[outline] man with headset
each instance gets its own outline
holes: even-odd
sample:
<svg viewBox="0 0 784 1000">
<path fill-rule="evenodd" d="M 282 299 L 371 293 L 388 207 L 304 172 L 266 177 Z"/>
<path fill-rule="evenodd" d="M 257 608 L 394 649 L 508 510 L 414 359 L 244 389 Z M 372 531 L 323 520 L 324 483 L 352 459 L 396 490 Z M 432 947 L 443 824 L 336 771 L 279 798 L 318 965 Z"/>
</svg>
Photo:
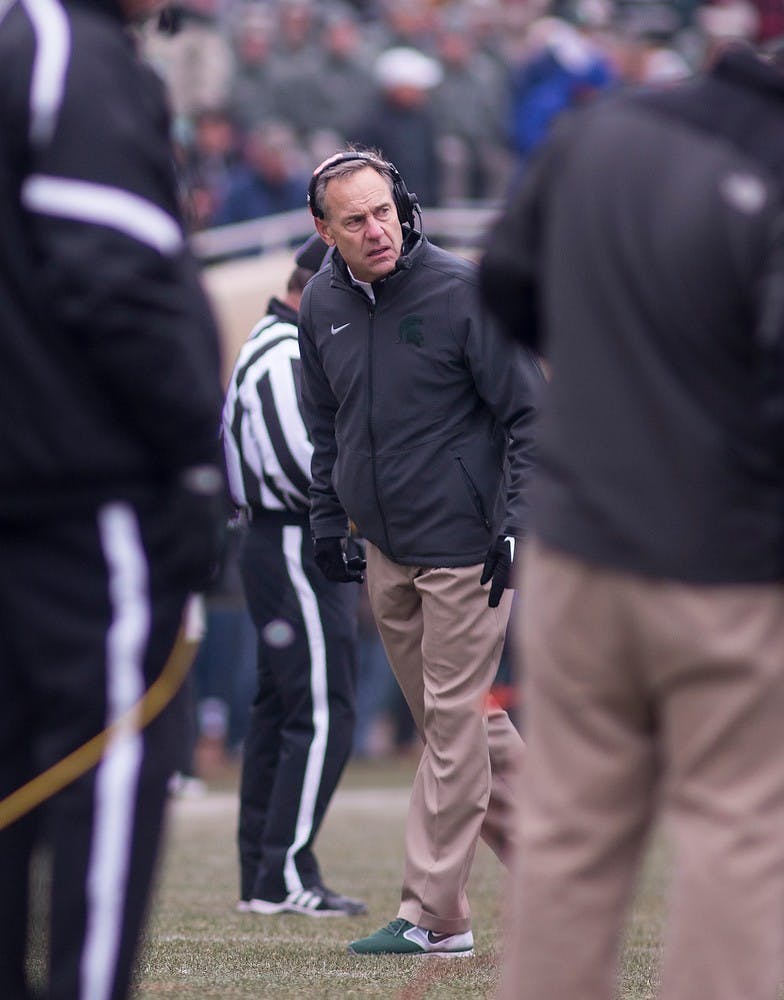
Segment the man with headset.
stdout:
<svg viewBox="0 0 784 1000">
<path fill-rule="evenodd" d="M 415 226 L 417 203 L 393 165 L 375 151 L 348 149 L 329 158 L 313 173 L 308 198 L 318 234 L 334 250 L 332 261 L 306 287 L 300 309 L 303 409 L 313 443 L 310 521 L 318 566 L 333 581 L 362 580 L 362 568 L 345 557 L 350 517 L 366 540 L 369 598 L 386 651 L 424 743 L 407 819 L 404 881 L 398 917 L 373 935 L 351 943 L 354 953 L 472 954 L 473 940 L 466 886 L 479 833 L 502 859 L 508 855 L 514 780 L 523 742 L 505 712 L 487 702 L 504 642 L 511 601 L 510 576 L 515 546 L 525 529 L 524 497 L 532 460 L 531 429 L 539 371 L 530 353 L 507 342 L 481 309 L 475 265 L 433 246 Z"/>
</svg>

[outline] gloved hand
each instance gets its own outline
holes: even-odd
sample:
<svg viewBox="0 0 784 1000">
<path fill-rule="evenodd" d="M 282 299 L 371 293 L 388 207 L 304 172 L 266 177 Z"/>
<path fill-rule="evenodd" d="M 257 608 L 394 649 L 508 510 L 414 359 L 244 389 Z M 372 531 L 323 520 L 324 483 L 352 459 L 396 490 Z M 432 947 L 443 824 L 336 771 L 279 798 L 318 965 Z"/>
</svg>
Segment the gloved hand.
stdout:
<svg viewBox="0 0 784 1000">
<path fill-rule="evenodd" d="M 194 592 L 204 591 L 216 576 L 225 540 L 228 506 L 223 474 L 216 465 L 206 464 L 187 467 L 179 473 L 170 491 L 169 497 L 173 522 L 172 527 L 176 540 L 172 558 L 172 575 Z"/>
<path fill-rule="evenodd" d="M 499 535 L 488 551 L 480 579 L 480 585 L 484 585 L 491 581 L 488 602 L 489 607 L 493 608 L 499 605 L 504 589 L 513 587 L 511 580 L 512 570 L 514 563 L 516 540 L 514 536 L 508 535 Z"/>
<path fill-rule="evenodd" d="M 326 537 L 314 540 L 314 557 L 317 565 L 327 579 L 336 582 L 353 582 L 362 583 L 364 579 L 363 572 L 367 563 L 362 554 L 357 555 L 347 558 L 345 548 L 344 539 L 339 537 Z M 357 546 L 361 554 L 361 547 Z"/>
</svg>

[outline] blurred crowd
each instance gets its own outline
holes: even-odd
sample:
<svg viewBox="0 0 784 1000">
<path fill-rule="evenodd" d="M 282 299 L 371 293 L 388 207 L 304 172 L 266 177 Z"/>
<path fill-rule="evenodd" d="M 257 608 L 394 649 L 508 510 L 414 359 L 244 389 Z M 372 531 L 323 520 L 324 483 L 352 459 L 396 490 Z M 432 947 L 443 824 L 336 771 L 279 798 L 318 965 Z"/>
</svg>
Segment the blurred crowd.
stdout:
<svg viewBox="0 0 784 1000">
<path fill-rule="evenodd" d="M 720 46 L 735 38 L 763 44 L 784 35 L 784 2 L 774 0 L 430 0 L 176 0 L 160 25 L 149 26 L 142 39 L 144 53 L 168 85 L 186 208 L 194 231 L 302 208 L 306 180 L 314 166 L 347 140 L 379 148 L 394 162 L 424 207 L 443 206 L 504 197 L 559 111 L 609 88 L 621 86 L 666 86 L 706 64 Z"/>
</svg>

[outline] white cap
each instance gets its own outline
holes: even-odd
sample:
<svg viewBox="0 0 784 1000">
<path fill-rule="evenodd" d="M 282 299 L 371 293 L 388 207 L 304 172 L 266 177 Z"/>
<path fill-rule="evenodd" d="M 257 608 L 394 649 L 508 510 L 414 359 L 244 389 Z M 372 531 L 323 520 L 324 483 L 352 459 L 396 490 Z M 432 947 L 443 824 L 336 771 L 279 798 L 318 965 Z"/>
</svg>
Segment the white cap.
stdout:
<svg viewBox="0 0 784 1000">
<path fill-rule="evenodd" d="M 382 87 L 411 86 L 424 90 L 428 90 L 438 85 L 441 81 L 443 74 L 439 63 L 418 50 L 410 47 L 394 47 L 382 53 L 375 62 L 374 70 L 375 78 Z"/>
<path fill-rule="evenodd" d="M 727 0 L 723 3 L 712 4 L 699 8 L 696 12 L 695 17 L 700 28 L 710 37 L 716 39 L 753 39 L 758 28 L 759 16 L 757 10 L 748 0 Z"/>
<path fill-rule="evenodd" d="M 678 53 L 671 49 L 664 48 L 651 52 L 645 61 L 642 76 L 644 82 L 652 85 L 673 83 L 690 77 L 692 73 L 691 69 L 685 59 Z"/>
</svg>

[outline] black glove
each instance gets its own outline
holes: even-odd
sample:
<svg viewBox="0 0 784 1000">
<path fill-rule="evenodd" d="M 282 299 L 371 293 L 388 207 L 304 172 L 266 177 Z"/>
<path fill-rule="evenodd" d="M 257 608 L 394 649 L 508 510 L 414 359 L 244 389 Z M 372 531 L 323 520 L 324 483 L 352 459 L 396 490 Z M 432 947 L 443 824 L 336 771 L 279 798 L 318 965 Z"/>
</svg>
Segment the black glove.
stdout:
<svg viewBox="0 0 784 1000">
<path fill-rule="evenodd" d="M 224 478 L 219 468 L 214 465 L 206 464 L 184 468 L 177 477 L 170 492 L 171 511 L 173 519 L 172 529 L 176 539 L 172 561 L 172 576 L 195 593 L 205 590 L 216 576 L 225 540 L 228 509 Z"/>
<path fill-rule="evenodd" d="M 314 540 L 314 557 L 317 565 L 327 579 L 336 582 L 353 582 L 362 583 L 364 579 L 362 571 L 366 565 L 366 561 L 363 556 L 361 547 L 355 543 L 360 554 L 347 558 L 343 537 L 326 537 Z"/>
<path fill-rule="evenodd" d="M 516 540 L 513 535 L 499 535 L 488 551 L 480 579 L 480 586 L 492 581 L 489 593 L 488 602 L 489 607 L 498 607 L 504 590 L 515 586 L 511 581 L 511 574 L 514 563 Z"/>
</svg>

